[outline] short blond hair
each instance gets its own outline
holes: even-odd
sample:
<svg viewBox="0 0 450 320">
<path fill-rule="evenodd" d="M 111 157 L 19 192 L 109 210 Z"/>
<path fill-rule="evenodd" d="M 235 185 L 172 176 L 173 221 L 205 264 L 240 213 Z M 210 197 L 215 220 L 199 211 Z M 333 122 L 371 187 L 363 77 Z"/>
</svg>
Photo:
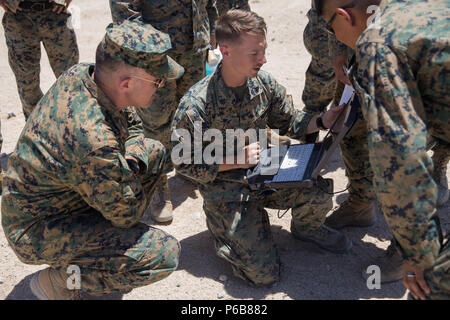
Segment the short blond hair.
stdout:
<svg viewBox="0 0 450 320">
<path fill-rule="evenodd" d="M 251 11 L 233 9 L 220 16 L 216 24 L 216 39 L 218 44 L 227 43 L 234 43 L 239 42 L 242 34 L 261 35 L 266 35 L 267 31 L 267 27 L 263 18 Z"/>
</svg>

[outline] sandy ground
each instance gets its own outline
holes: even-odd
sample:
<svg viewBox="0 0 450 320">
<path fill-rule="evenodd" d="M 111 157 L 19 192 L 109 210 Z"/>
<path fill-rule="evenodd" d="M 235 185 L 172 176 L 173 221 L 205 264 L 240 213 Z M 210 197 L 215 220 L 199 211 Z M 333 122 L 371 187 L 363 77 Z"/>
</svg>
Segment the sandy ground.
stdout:
<svg viewBox="0 0 450 320">
<path fill-rule="evenodd" d="M 174 220 L 172 224 L 158 227 L 175 236 L 181 243 L 182 251 L 178 270 L 167 278 L 152 285 L 136 289 L 120 298 L 127 299 L 288 299 L 405 299 L 406 291 L 400 282 L 383 285 L 378 290 L 369 290 L 361 274 L 368 262 L 389 245 L 390 233 L 381 213 L 374 227 L 366 229 L 343 229 L 353 242 L 353 247 L 348 254 L 340 255 L 329 253 L 294 239 L 289 233 L 290 213 L 279 219 L 275 210 L 269 210 L 273 234 L 279 248 L 284 267 L 281 282 L 269 288 L 253 288 L 232 275 L 230 266 L 215 255 L 212 239 L 207 229 L 202 208 L 202 199 L 198 192 L 188 183 L 180 180 L 172 175 L 169 181 L 174 197 Z M 307 22 L 306 14 L 310 2 L 303 0 L 256 0 L 251 2 L 252 9 L 264 17 L 268 26 L 268 62 L 264 69 L 272 73 L 288 90 L 299 108 L 303 107 L 301 100 L 305 72 L 311 59 L 303 45 L 302 34 Z M 1 160 L 5 168 L 8 154 L 13 151 L 24 124 L 24 120 L 13 75 L 9 67 L 3 29 L 0 33 L 0 106 L 3 136 L 4 140 Z M 76 31 L 80 53 L 80 62 L 94 62 L 95 47 L 103 37 L 105 28 L 110 22 L 108 0 L 89 1 L 77 0 L 72 3 L 80 9 L 80 27 Z M 35 299 L 28 286 L 31 275 L 46 266 L 30 266 L 21 263 L 8 245 L 2 231 L 0 231 L 0 299 Z M 335 191 L 345 189 L 347 182 L 340 156 L 337 152 L 326 176 L 335 179 Z M 41 87 L 45 93 L 55 80 L 44 51 L 42 57 Z M 449 229 L 450 202 L 440 211 L 445 231 Z M 346 198 L 346 192 L 334 196 L 335 206 Z M 9 111 L 15 112 L 16 116 L 8 119 Z M 220 281 L 225 275 L 228 281 Z"/>
</svg>

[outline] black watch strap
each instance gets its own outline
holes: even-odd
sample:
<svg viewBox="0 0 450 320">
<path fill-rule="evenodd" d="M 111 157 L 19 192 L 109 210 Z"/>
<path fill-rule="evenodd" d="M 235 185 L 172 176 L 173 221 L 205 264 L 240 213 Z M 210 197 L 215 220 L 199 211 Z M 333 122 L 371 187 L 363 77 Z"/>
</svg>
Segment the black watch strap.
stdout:
<svg viewBox="0 0 450 320">
<path fill-rule="evenodd" d="M 126 159 L 127 162 L 130 168 L 133 172 L 133 173 L 137 175 L 139 173 L 140 169 L 138 162 L 134 160 L 128 159 Z"/>
<path fill-rule="evenodd" d="M 319 129 L 324 130 L 328 130 L 324 125 L 322 117 L 322 114 L 320 114 L 316 119 L 316 124 Z"/>
</svg>

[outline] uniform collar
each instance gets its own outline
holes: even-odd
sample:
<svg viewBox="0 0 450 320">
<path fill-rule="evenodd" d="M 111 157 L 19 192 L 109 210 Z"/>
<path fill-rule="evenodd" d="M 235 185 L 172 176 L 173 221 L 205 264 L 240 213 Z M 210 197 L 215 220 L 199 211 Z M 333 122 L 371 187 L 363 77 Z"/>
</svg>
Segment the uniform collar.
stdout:
<svg viewBox="0 0 450 320">
<path fill-rule="evenodd" d="M 82 76 L 82 80 L 85 86 L 90 93 L 98 102 L 98 103 L 112 115 L 118 115 L 122 113 L 118 110 L 114 104 L 99 87 L 94 81 L 91 76 L 95 68 L 95 64 L 90 64 L 92 65 L 88 65 Z"/>
<path fill-rule="evenodd" d="M 263 88 L 259 79 L 257 75 L 256 77 L 247 79 L 247 87 L 249 92 L 250 100 L 259 95 L 263 92 Z M 223 68 L 222 61 L 217 67 L 213 77 L 215 78 L 215 80 L 219 85 L 219 90 L 221 89 L 227 92 L 229 97 L 230 94 L 234 95 L 230 87 L 227 86 L 224 81 L 222 75 L 222 66 Z"/>
<path fill-rule="evenodd" d="M 114 104 L 94 81 L 91 76 L 94 71 L 95 63 L 87 67 L 82 76 L 82 80 L 85 86 L 92 96 L 92 97 L 96 99 L 98 104 L 105 113 L 110 120 L 111 125 L 117 129 L 122 134 L 127 135 L 127 120 L 125 114 L 122 109 L 119 111 Z"/>
</svg>

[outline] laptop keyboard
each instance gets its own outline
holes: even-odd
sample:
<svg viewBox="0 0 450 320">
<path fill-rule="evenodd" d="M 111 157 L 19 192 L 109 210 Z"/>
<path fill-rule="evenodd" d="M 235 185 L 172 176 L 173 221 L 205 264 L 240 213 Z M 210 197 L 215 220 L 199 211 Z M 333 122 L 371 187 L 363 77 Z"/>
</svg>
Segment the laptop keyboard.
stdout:
<svg viewBox="0 0 450 320">
<path fill-rule="evenodd" d="M 276 176 L 272 180 L 272 182 L 279 182 L 298 181 L 302 180 L 306 170 L 311 155 L 314 148 L 314 144 L 304 144 L 306 145 L 290 146 L 283 160 L 279 170 Z"/>
</svg>

